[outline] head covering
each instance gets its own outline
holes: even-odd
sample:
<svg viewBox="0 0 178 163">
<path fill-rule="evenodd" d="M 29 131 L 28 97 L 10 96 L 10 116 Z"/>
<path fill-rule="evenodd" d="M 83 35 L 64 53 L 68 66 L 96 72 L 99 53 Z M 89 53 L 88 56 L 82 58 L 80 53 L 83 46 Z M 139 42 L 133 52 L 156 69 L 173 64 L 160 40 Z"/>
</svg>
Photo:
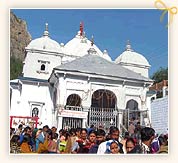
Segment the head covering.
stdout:
<svg viewBox="0 0 178 163">
<path fill-rule="evenodd" d="M 107 154 L 111 153 L 111 151 L 110 147 L 113 142 L 117 143 L 117 144 L 119 143 L 115 140 L 110 140 L 106 142 L 106 149 L 105 153 Z"/>
</svg>

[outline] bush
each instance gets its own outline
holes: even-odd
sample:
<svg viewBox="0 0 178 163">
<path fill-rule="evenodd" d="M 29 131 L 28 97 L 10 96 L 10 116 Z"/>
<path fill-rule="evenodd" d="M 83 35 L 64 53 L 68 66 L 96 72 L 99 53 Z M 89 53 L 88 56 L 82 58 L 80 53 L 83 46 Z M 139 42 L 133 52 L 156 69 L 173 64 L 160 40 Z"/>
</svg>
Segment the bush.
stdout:
<svg viewBox="0 0 178 163">
<path fill-rule="evenodd" d="M 22 74 L 23 66 L 23 64 L 21 60 L 13 56 L 11 56 L 10 59 L 10 80 L 15 79 Z"/>
</svg>

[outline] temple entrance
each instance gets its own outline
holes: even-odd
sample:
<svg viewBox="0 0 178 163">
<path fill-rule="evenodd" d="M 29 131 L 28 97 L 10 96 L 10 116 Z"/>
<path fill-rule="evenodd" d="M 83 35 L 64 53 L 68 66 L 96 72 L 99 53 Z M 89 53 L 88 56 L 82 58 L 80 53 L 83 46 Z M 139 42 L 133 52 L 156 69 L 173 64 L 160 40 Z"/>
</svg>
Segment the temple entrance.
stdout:
<svg viewBox="0 0 178 163">
<path fill-rule="evenodd" d="M 133 123 L 135 126 L 137 122 L 141 122 L 139 123 L 143 126 L 149 126 L 150 124 L 150 120 L 148 110 L 139 110 L 138 107 L 138 103 L 134 100 L 132 99 L 128 101 L 126 105 L 126 109 L 120 111 L 123 116 L 122 118 L 122 122 L 123 122 L 121 126 L 122 130 L 120 131 L 123 133 L 127 131 L 129 126 L 130 122 L 134 122 Z"/>
<path fill-rule="evenodd" d="M 123 126 L 127 129 L 128 129 L 129 123 L 130 122 L 134 120 L 140 121 L 140 111 L 138 109 L 138 105 L 137 101 L 136 101 L 132 99 L 128 101 L 126 105 L 126 109 L 124 110 L 123 111 Z"/>
<path fill-rule="evenodd" d="M 67 112 L 66 114 L 70 114 L 70 116 L 72 115 L 72 117 L 68 117 L 63 117 L 62 124 L 62 128 L 68 130 L 72 128 L 76 128 L 80 127 L 81 129 L 83 120 L 81 117 L 77 117 L 73 115 L 79 115 L 76 113 L 79 113 L 84 110 L 83 109 L 81 106 L 81 99 L 79 95 L 75 94 L 72 94 L 68 96 L 66 104 L 64 108 Z"/>
<path fill-rule="evenodd" d="M 140 119 L 140 113 L 138 111 L 138 105 L 137 101 L 136 101 L 132 99 L 128 101 L 126 107 L 127 110 L 128 108 L 129 112 L 129 120 L 134 119 Z"/>
<path fill-rule="evenodd" d="M 102 89 L 95 91 L 92 96 L 91 109 L 90 107 L 88 121 L 89 126 L 93 124 L 96 128 L 102 127 L 103 128 L 107 131 L 108 130 L 110 126 L 115 125 L 113 126 L 117 126 L 117 119 L 116 102 L 116 98 L 115 94 L 111 91 Z"/>
</svg>

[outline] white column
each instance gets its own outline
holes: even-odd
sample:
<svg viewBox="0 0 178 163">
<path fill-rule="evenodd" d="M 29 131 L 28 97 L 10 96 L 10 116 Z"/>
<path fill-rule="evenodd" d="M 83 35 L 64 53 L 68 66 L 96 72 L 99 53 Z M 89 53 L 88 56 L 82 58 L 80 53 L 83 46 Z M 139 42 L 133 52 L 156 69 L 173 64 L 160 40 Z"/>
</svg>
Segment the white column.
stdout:
<svg viewBox="0 0 178 163">
<path fill-rule="evenodd" d="M 62 117 L 60 116 L 58 116 L 58 125 L 57 126 L 58 130 L 62 129 Z"/>
</svg>

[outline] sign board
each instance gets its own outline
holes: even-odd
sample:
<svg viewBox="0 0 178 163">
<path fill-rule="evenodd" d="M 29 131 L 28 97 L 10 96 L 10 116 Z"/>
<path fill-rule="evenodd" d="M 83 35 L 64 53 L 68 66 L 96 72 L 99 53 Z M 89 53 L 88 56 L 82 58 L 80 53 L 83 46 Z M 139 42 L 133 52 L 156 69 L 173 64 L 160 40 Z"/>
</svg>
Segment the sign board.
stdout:
<svg viewBox="0 0 178 163">
<path fill-rule="evenodd" d="M 58 115 L 63 117 L 67 117 L 80 118 L 87 118 L 88 114 L 88 112 L 79 111 L 67 110 L 62 110 Z"/>
</svg>

